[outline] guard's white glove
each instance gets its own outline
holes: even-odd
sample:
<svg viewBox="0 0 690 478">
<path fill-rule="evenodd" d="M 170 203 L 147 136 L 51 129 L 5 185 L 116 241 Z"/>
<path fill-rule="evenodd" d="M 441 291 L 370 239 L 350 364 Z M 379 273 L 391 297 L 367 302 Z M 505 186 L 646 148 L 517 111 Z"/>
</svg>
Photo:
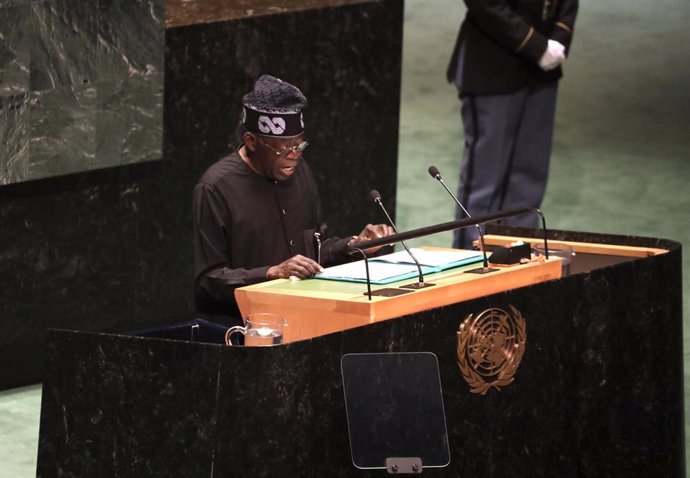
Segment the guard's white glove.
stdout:
<svg viewBox="0 0 690 478">
<path fill-rule="evenodd" d="M 539 62 L 539 66 L 545 71 L 549 71 L 557 67 L 566 59 L 565 54 L 565 46 L 559 42 L 549 39 L 546 50 Z"/>
</svg>

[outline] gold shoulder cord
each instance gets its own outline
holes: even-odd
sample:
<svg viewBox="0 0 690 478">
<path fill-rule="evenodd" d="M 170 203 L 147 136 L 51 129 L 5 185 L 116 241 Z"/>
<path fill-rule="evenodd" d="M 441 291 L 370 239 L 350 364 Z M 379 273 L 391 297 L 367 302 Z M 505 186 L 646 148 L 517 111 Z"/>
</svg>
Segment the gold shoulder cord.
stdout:
<svg viewBox="0 0 690 478">
<path fill-rule="evenodd" d="M 570 34 L 572 34 L 572 29 L 568 26 L 565 24 L 561 22 L 557 22 L 556 25 L 557 26 L 561 28 Z"/>
<path fill-rule="evenodd" d="M 523 39 L 521 43 L 516 50 L 516 53 L 519 53 L 525 46 L 534 34 L 534 29 L 535 28 L 531 27 L 530 28 L 524 39 Z"/>
</svg>

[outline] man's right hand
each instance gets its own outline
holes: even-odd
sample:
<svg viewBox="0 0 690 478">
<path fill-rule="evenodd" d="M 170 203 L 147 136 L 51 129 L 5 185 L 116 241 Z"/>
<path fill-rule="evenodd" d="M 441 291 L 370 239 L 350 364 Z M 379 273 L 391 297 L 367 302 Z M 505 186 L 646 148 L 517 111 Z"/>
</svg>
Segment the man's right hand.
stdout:
<svg viewBox="0 0 690 478">
<path fill-rule="evenodd" d="M 323 270 L 323 268 L 316 262 L 310 258 L 300 255 L 296 255 L 277 265 L 270 267 L 266 274 L 267 279 L 271 280 L 280 278 L 287 279 L 291 277 L 295 277 L 302 279 L 310 277 Z"/>
</svg>

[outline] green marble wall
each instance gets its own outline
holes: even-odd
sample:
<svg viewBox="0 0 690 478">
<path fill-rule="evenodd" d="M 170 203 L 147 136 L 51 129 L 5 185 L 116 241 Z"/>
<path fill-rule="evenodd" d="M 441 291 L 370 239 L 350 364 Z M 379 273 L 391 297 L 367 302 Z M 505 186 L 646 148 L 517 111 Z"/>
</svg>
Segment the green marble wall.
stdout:
<svg viewBox="0 0 690 478">
<path fill-rule="evenodd" d="M 24 0 L 0 0 L 0 185 L 160 159 L 162 154 L 164 35 L 164 0 L 126 0 L 115 2 L 72 2 L 65 0 L 36 1 Z"/>
</svg>

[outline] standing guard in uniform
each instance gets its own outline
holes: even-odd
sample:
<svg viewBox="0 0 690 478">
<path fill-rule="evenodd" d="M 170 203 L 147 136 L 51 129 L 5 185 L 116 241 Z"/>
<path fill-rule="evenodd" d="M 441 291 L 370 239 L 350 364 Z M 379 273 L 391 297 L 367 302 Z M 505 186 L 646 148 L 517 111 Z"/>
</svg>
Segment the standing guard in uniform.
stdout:
<svg viewBox="0 0 690 478">
<path fill-rule="evenodd" d="M 447 81 L 456 84 L 462 104 L 461 112 L 465 137 L 465 144 L 461 167 L 458 197 L 471 215 L 489 214 L 500 210 L 522 207 L 540 207 L 546 188 L 554 127 L 558 82 L 562 75 L 561 65 L 568 56 L 578 5 L 578 0 L 465 0 L 467 13 L 460 30 L 447 72 Z M 478 233 L 473 227 L 455 231 L 453 247 L 469 248 Z M 504 220 L 505 224 L 529 227 L 536 226 L 536 217 L 528 215 Z M 455 218 L 462 219 L 464 212 L 458 208 Z"/>
</svg>

